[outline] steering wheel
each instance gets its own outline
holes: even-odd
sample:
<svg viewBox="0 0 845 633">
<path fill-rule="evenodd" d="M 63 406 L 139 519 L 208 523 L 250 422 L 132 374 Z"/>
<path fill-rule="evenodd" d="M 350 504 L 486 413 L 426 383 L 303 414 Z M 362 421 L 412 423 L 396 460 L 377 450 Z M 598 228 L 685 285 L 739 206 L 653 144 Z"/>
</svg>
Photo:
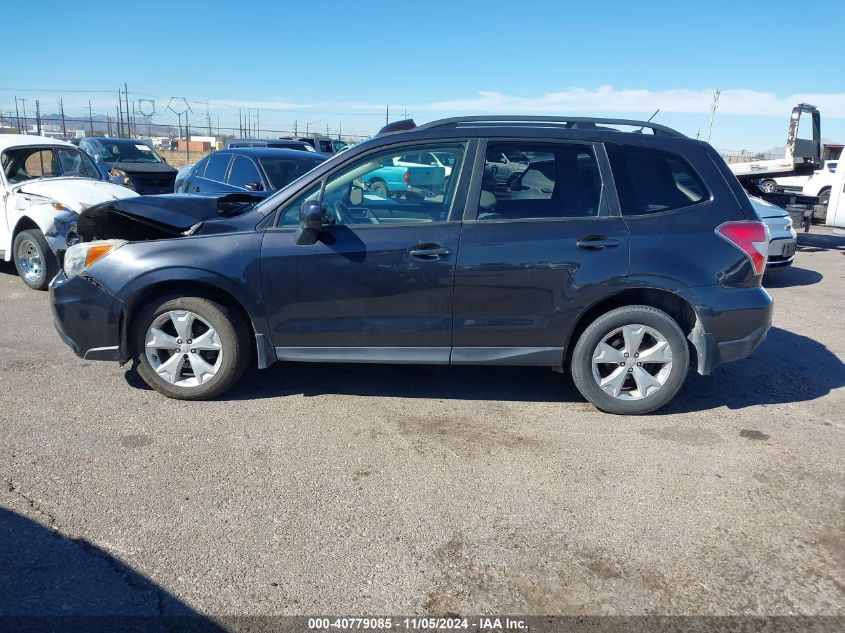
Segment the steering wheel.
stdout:
<svg viewBox="0 0 845 633">
<path fill-rule="evenodd" d="M 348 205 L 339 198 L 334 204 L 334 209 L 339 223 L 346 224 L 355 224 L 359 222 L 352 213 Z M 369 217 L 372 223 L 378 223 L 378 220 L 371 210 L 363 206 L 363 209 Z"/>
<path fill-rule="evenodd" d="M 350 208 L 340 199 L 335 201 L 333 206 L 338 223 L 349 225 L 354 223 Z"/>
</svg>

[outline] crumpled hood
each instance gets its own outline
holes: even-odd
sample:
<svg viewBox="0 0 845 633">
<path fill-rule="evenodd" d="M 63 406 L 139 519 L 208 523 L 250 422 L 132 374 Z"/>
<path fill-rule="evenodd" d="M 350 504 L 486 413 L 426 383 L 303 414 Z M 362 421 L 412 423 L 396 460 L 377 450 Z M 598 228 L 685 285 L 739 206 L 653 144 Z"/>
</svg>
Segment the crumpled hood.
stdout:
<svg viewBox="0 0 845 633">
<path fill-rule="evenodd" d="M 194 231 L 197 225 L 210 220 L 214 220 L 237 214 L 248 204 L 257 202 L 265 196 L 259 194 L 238 193 L 225 195 L 201 195 L 167 194 L 151 196 L 139 196 L 129 199 L 105 202 L 91 208 L 80 214 L 78 225 L 79 234 L 84 240 L 117 238 L 130 240 L 158 239 L 183 235 L 189 230 Z"/>
<path fill-rule="evenodd" d="M 91 179 L 77 178 L 51 178 L 21 183 L 14 188 L 18 192 L 42 197 L 53 200 L 74 211 L 80 212 L 94 205 L 114 200 L 137 197 L 137 193 L 125 187 L 111 183 Z"/>
</svg>

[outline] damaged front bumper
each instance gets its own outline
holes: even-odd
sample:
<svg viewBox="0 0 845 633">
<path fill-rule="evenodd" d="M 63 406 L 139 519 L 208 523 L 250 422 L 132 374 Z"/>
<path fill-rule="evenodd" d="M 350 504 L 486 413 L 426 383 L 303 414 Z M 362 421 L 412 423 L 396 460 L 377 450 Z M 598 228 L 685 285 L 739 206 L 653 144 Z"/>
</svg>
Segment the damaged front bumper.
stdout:
<svg viewBox="0 0 845 633">
<path fill-rule="evenodd" d="M 121 349 L 121 322 L 123 311 L 123 303 L 110 294 L 104 287 L 86 272 L 69 279 L 61 271 L 50 284 L 51 305 L 53 314 L 54 325 L 61 339 L 73 350 L 76 355 L 87 360 L 111 360 L 123 362 L 127 359 Z"/>
</svg>

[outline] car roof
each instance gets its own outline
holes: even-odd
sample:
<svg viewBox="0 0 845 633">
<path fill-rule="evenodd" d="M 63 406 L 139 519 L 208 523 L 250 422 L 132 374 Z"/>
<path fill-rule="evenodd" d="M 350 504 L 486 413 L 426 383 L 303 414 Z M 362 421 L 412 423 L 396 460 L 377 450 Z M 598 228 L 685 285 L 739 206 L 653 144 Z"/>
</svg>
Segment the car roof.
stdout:
<svg viewBox="0 0 845 633">
<path fill-rule="evenodd" d="M 221 152 L 251 156 L 258 158 L 272 158 L 311 159 L 326 160 L 323 155 L 312 151 L 308 151 L 285 148 L 255 147 L 241 147 L 237 148 L 225 148 L 222 150 L 218 150 L 209 155 Z"/>
<path fill-rule="evenodd" d="M 33 135 L 11 134 L 0 135 L 0 152 L 12 147 L 39 146 L 50 145 L 68 147 L 74 147 L 71 143 L 58 139 L 47 137 Z"/>
<path fill-rule="evenodd" d="M 278 138 L 238 138 L 227 141 L 227 145 L 233 143 L 251 142 L 274 143 L 282 143 L 307 144 L 307 143 L 298 139 Z"/>
<path fill-rule="evenodd" d="M 146 144 L 146 139 L 134 139 L 119 137 L 108 137 L 99 136 L 95 137 L 84 137 L 88 140 L 104 142 L 108 142 L 110 143 L 115 142 L 120 143 L 120 142 L 136 144 L 139 143 Z"/>
</svg>

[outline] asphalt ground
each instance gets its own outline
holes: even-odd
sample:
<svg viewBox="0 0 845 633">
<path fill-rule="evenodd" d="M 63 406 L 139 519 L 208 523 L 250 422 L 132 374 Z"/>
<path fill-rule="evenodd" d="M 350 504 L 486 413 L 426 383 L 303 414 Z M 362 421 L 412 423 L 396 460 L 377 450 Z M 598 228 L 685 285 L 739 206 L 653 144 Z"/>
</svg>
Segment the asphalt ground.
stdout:
<svg viewBox="0 0 845 633">
<path fill-rule="evenodd" d="M 0 433 L 0 614 L 99 615 L 442 614 L 446 613 L 784 615 L 845 616 L 845 364 L 845 234 L 818 227 L 801 237 L 794 267 L 767 275 L 765 282 L 776 302 L 773 329 L 753 357 L 721 368 L 711 377 L 692 376 L 670 407 L 651 416 L 622 418 L 600 413 L 582 400 L 568 377 L 542 369 L 409 367 L 281 364 L 249 374 L 241 384 L 216 402 L 194 403 L 169 400 L 146 388 L 130 368 L 77 359 L 53 330 L 47 294 L 27 290 L 10 264 L 0 264 Z"/>
</svg>

